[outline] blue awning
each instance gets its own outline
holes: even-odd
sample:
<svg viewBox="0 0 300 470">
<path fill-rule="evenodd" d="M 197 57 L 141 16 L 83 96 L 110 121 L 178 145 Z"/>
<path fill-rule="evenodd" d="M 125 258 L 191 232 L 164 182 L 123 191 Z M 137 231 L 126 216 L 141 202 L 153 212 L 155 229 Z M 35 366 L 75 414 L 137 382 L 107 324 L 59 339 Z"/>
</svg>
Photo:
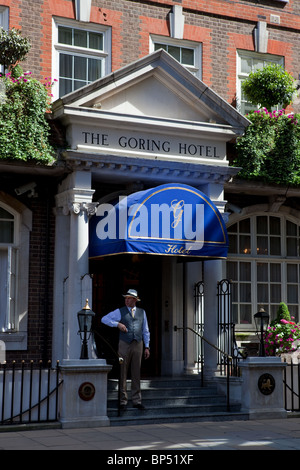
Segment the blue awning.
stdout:
<svg viewBox="0 0 300 470">
<path fill-rule="evenodd" d="M 223 259 L 227 257 L 228 245 L 227 231 L 222 216 L 213 202 L 202 192 L 187 185 L 174 183 L 163 185 L 150 189 L 134 193 L 128 196 L 120 197 L 111 204 L 99 204 L 97 212 L 90 220 L 90 231 L 89 254 L 90 258 L 99 258 L 107 255 L 130 253 L 197 257 L 215 259 Z"/>
</svg>

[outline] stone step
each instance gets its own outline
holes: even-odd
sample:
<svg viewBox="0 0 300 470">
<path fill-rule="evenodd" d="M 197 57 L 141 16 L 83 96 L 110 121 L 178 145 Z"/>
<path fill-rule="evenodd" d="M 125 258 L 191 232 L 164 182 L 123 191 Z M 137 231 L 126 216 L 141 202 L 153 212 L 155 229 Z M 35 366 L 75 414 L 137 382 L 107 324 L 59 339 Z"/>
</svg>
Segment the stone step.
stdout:
<svg viewBox="0 0 300 470">
<path fill-rule="evenodd" d="M 199 404 L 178 404 L 174 403 L 167 405 L 162 405 L 150 406 L 145 404 L 145 410 L 140 410 L 133 407 L 129 405 L 126 410 L 121 410 L 120 415 L 124 417 L 133 416 L 141 417 L 149 416 L 176 415 L 180 413 L 181 417 L 187 414 L 196 413 L 207 413 L 211 411 L 226 411 L 226 403 L 217 403 L 211 404 L 207 403 Z M 109 417 L 118 416 L 118 410 L 114 408 L 115 409 L 109 409 Z M 233 408 L 234 411 L 239 411 L 239 406 L 235 405 Z"/>
<path fill-rule="evenodd" d="M 210 396 L 217 394 L 217 390 L 216 387 L 206 388 L 208 387 L 202 388 L 197 387 L 193 388 L 180 386 L 176 388 L 166 388 L 150 387 L 146 389 L 142 388 L 143 397 L 164 398 L 179 396 L 186 396 L 188 397 L 201 396 L 205 397 Z M 118 389 L 108 390 L 109 398 L 117 398 L 118 394 Z M 128 387 L 128 396 L 130 396 L 130 387 Z"/>
<path fill-rule="evenodd" d="M 143 405 L 148 408 L 153 408 L 157 407 L 158 402 L 159 406 L 163 408 L 171 406 L 177 406 L 175 407 L 190 405 L 217 404 L 222 404 L 226 403 L 226 397 L 221 397 L 217 395 L 211 396 L 207 395 L 203 396 L 185 396 L 159 397 L 151 397 L 143 395 Z M 108 407 L 117 409 L 118 403 L 117 398 L 113 399 L 108 399 Z"/>
<path fill-rule="evenodd" d="M 186 377 L 158 377 L 145 379 L 141 379 L 141 386 L 142 390 L 146 390 L 150 388 L 169 388 L 167 389 L 177 388 L 180 386 L 191 388 L 202 388 L 201 384 L 201 380 L 196 375 L 194 379 L 192 375 L 191 379 L 190 377 L 184 378 Z M 108 379 L 108 390 L 113 390 L 118 388 L 118 379 Z M 127 387 L 130 391 L 131 384 L 131 380 L 127 380 Z"/>
<path fill-rule="evenodd" d="M 233 420 L 235 421 L 248 420 L 250 416 L 246 413 L 243 413 L 239 411 L 211 411 L 207 412 L 202 411 L 195 413 L 194 411 L 183 415 L 179 413 L 176 415 L 165 414 L 149 416 L 144 416 L 141 411 L 139 416 L 126 416 L 110 417 L 110 426 L 125 426 L 136 425 L 151 424 L 170 423 L 193 422 L 210 422 L 229 421 Z"/>
<path fill-rule="evenodd" d="M 239 419 L 248 419 L 247 415 L 240 413 L 240 404 L 230 404 L 230 410 L 227 409 L 227 400 L 225 396 L 218 393 L 215 385 L 211 383 L 204 387 L 201 387 L 201 382 L 198 377 L 162 377 L 164 378 L 142 379 L 141 384 L 144 410 L 140 410 L 133 407 L 129 401 L 126 410 L 118 410 L 118 380 L 115 379 L 109 380 L 108 389 L 108 415 L 111 425 L 123 425 L 168 422 Z M 128 395 L 130 400 L 130 381 L 128 381 Z"/>
</svg>

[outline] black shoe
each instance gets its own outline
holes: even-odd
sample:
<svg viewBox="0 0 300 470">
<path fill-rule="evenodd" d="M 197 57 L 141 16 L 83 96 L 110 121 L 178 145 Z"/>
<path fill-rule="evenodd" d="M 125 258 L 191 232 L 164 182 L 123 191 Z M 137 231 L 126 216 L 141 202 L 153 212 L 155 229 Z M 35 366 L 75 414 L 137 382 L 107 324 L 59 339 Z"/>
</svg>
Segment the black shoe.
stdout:
<svg viewBox="0 0 300 470">
<path fill-rule="evenodd" d="M 127 404 L 121 404 L 120 406 L 120 410 L 126 410 L 127 408 Z"/>
<path fill-rule="evenodd" d="M 139 410 L 144 410 L 145 409 L 144 404 L 143 406 L 140 402 L 139 404 L 133 404 L 133 407 L 136 408 L 141 409 Z"/>
</svg>

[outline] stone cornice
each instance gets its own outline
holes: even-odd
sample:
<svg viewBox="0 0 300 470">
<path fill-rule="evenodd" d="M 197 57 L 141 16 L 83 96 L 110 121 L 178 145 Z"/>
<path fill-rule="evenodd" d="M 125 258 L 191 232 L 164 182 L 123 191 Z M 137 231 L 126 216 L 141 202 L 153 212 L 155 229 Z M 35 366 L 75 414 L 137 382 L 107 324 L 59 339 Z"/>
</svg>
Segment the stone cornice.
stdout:
<svg viewBox="0 0 300 470">
<path fill-rule="evenodd" d="M 224 188 L 226 192 L 231 193 L 246 194 L 262 196 L 270 196 L 278 195 L 286 197 L 300 197 L 300 188 L 284 185 L 286 186 L 266 184 L 262 182 L 238 179 L 234 179 L 231 181 L 226 182 Z"/>
<path fill-rule="evenodd" d="M 141 180 L 155 183 L 179 182 L 189 184 L 196 186 L 209 183 L 223 184 L 231 180 L 238 172 L 239 168 L 224 166 L 188 163 L 137 158 L 123 157 L 112 155 L 106 155 L 84 154 L 72 150 L 64 152 L 64 157 L 67 161 L 68 167 L 74 170 L 87 170 L 92 172 L 94 180 L 103 180 L 126 181 L 128 182 Z"/>
</svg>

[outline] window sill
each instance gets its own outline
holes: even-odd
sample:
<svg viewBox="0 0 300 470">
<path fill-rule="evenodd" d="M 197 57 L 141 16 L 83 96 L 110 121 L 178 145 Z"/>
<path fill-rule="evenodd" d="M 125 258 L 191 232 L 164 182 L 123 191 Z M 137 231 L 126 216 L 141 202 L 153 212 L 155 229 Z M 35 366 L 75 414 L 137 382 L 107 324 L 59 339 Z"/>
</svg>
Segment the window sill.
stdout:
<svg viewBox="0 0 300 470">
<path fill-rule="evenodd" d="M 1 332 L 0 335 L 0 341 L 3 341 L 5 344 L 5 348 L 7 351 L 12 350 L 26 350 L 27 348 L 27 334 L 24 332 L 16 332 L 11 331 L 7 332 Z"/>
</svg>

